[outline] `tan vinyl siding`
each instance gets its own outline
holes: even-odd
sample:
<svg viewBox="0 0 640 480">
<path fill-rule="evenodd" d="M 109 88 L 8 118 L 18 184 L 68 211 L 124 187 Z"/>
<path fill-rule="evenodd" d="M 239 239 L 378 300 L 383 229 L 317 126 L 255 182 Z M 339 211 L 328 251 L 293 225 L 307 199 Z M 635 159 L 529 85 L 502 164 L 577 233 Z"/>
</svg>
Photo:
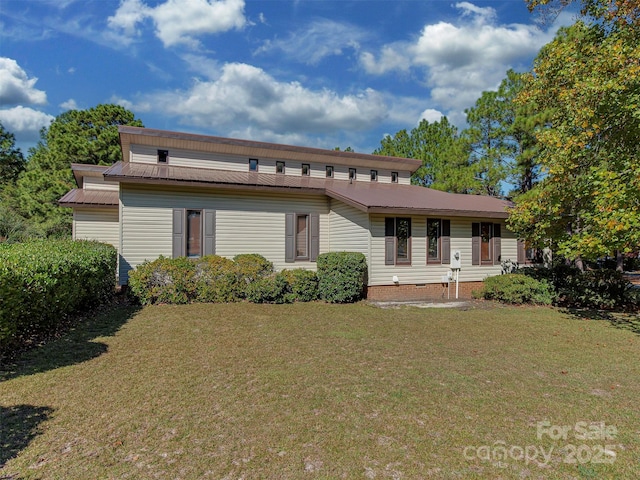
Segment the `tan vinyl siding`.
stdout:
<svg viewBox="0 0 640 480">
<path fill-rule="evenodd" d="M 114 191 L 118 191 L 119 187 L 118 183 L 112 182 L 105 182 L 103 178 L 99 177 L 91 177 L 85 176 L 82 181 L 82 185 L 84 190 L 99 190 Z"/>
<path fill-rule="evenodd" d="M 127 270 L 147 260 L 152 260 L 161 255 L 170 257 L 172 253 L 172 212 L 174 208 L 211 209 L 216 211 L 216 254 L 231 258 L 240 253 L 259 253 L 274 263 L 275 269 L 292 268 L 317 268 L 314 262 L 285 263 L 285 216 L 286 212 L 303 213 L 320 213 L 320 253 L 328 252 L 328 200 L 323 196 L 249 193 L 231 193 L 227 190 L 222 191 L 199 189 L 172 189 L 152 187 L 130 186 L 122 184 L 121 188 L 122 232 L 122 256 L 120 276 L 122 284 L 127 281 Z"/>
<path fill-rule="evenodd" d="M 198 168 L 205 168 L 234 171 L 248 171 L 248 165 L 249 157 L 242 157 L 193 151 L 179 150 L 169 150 L 169 165 L 176 166 Z M 349 167 L 338 163 L 320 163 L 286 160 L 285 165 L 285 175 L 301 176 L 302 163 L 310 164 L 310 177 L 317 178 L 326 178 L 326 165 L 332 165 L 334 169 L 334 179 L 345 180 L 349 179 L 348 173 Z M 157 148 L 132 144 L 131 157 L 131 163 L 157 164 Z M 276 159 L 268 159 L 258 158 L 258 169 L 259 173 L 276 174 Z M 357 182 L 370 182 L 370 173 L 372 168 L 357 167 Z M 378 183 L 391 183 L 391 169 L 378 169 Z M 399 184 L 410 184 L 410 173 L 405 171 L 399 171 Z"/>
<path fill-rule="evenodd" d="M 450 269 L 448 264 L 426 265 L 426 218 L 422 216 L 412 216 L 412 232 L 411 247 L 412 259 L 411 266 L 395 265 L 384 265 L 385 256 L 384 215 L 371 215 L 371 242 L 370 285 L 391 285 L 393 276 L 398 276 L 400 284 L 417 284 L 440 283 L 442 276 L 447 274 Z M 487 276 L 499 275 L 501 271 L 501 265 L 481 266 L 471 265 L 471 223 L 480 219 L 462 218 L 451 218 L 451 252 L 459 250 L 461 254 L 462 266 L 459 277 L 461 282 L 474 281 L 483 281 Z M 517 242 L 513 234 L 502 224 L 501 255 L 502 260 L 510 259 L 517 260 Z"/>
<path fill-rule="evenodd" d="M 79 240 L 83 239 L 88 240 L 94 240 L 110 244 L 117 248 L 119 247 L 119 236 L 118 209 L 108 209 L 86 208 L 86 209 L 75 207 L 73 215 L 73 238 Z"/>
<path fill-rule="evenodd" d="M 336 200 L 331 200 L 331 211 L 329 215 L 330 247 L 330 251 L 342 251 L 359 252 L 364 254 L 369 258 L 369 223 L 368 214 Z"/>
</svg>

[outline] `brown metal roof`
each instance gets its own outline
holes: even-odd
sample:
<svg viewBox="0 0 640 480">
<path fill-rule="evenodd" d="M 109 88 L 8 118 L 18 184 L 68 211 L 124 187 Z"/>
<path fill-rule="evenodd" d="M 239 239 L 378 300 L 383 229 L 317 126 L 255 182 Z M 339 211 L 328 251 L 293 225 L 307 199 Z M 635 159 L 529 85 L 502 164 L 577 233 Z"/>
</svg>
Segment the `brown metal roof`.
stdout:
<svg viewBox="0 0 640 480">
<path fill-rule="evenodd" d="M 118 207 L 119 201 L 119 191 L 91 190 L 73 189 L 58 200 L 58 205 L 65 207 L 92 207 L 107 208 Z"/>
<path fill-rule="evenodd" d="M 326 194 L 331 197 L 370 213 L 381 213 L 401 215 L 428 215 L 450 217 L 459 217 L 463 216 L 493 218 L 508 218 L 507 209 L 512 203 L 494 197 L 475 195 L 455 194 L 412 185 L 385 184 L 373 182 L 355 182 L 351 185 L 347 182 L 335 183 L 326 186 Z"/>
<path fill-rule="evenodd" d="M 369 182 L 362 182 L 297 176 L 230 171 L 151 164 L 126 163 L 120 162 L 115 164 L 104 173 L 105 179 L 112 179 L 124 183 L 142 183 L 217 187 L 222 188 L 272 190 L 294 190 L 327 195 L 368 213 L 385 213 L 413 215 L 433 215 L 453 217 L 460 216 L 495 218 L 507 218 L 506 209 L 511 203 L 492 197 L 473 195 L 453 194 L 418 186 Z"/>
<path fill-rule="evenodd" d="M 124 162 L 129 162 L 129 152 L 132 144 L 150 146 L 163 149 L 180 149 L 203 152 L 233 155 L 248 158 L 268 158 L 273 159 L 323 163 L 331 165 L 341 165 L 356 166 L 412 172 L 422 165 L 420 160 L 386 156 L 329 150 L 220 137 L 200 135 L 128 126 L 119 126 L 120 142 Z"/>
</svg>

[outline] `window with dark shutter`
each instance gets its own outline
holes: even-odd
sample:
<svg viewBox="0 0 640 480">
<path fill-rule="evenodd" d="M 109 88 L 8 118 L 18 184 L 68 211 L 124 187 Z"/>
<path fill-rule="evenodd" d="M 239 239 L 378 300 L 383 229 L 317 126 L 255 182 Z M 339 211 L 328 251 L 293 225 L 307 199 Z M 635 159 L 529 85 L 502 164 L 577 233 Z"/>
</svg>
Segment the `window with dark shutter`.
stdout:
<svg viewBox="0 0 640 480">
<path fill-rule="evenodd" d="M 184 250 L 184 209 L 173 209 L 172 234 L 172 257 L 177 258 L 185 255 Z"/>
<path fill-rule="evenodd" d="M 295 262 L 295 213 L 285 213 L 285 262 L 290 263 Z"/>
<path fill-rule="evenodd" d="M 472 265 L 480 265 L 480 223 L 472 223 Z"/>
<path fill-rule="evenodd" d="M 501 261 L 501 224 L 493 224 L 493 234 L 492 238 L 493 260 L 494 265 L 500 265 Z"/>
<path fill-rule="evenodd" d="M 450 264 L 450 255 L 451 257 L 450 248 L 450 238 L 451 234 L 450 220 L 442 220 L 441 247 L 442 252 L 441 254 L 442 260 L 442 264 Z"/>
<path fill-rule="evenodd" d="M 205 220 L 204 225 L 204 255 L 215 255 L 215 230 L 216 214 L 215 210 L 205 210 L 204 215 Z"/>
<path fill-rule="evenodd" d="M 385 218 L 385 265 L 395 265 L 395 218 Z"/>
<path fill-rule="evenodd" d="M 385 265 L 411 265 L 411 218 L 393 217 L 385 218 Z"/>
<path fill-rule="evenodd" d="M 319 254 L 319 214 L 315 213 L 311 213 L 309 217 L 310 221 L 310 246 L 309 261 L 315 262 Z"/>
<path fill-rule="evenodd" d="M 293 263 L 297 261 L 316 261 L 319 251 L 319 213 L 304 214 L 285 213 L 285 262 L 289 263 Z"/>
</svg>

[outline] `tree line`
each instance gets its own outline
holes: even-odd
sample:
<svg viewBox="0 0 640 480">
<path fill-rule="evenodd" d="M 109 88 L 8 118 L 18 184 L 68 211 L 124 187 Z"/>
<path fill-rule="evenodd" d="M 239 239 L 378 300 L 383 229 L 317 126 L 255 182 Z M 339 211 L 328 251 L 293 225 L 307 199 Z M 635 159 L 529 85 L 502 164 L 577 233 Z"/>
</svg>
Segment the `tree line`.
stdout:
<svg viewBox="0 0 640 480">
<path fill-rule="evenodd" d="M 578 263 L 616 253 L 620 256 L 640 249 L 640 6 L 627 0 L 580 0 L 581 16 L 572 26 L 561 28 L 554 39 L 538 53 L 531 71 L 518 73 L 510 69 L 497 90 L 484 92 L 473 106 L 466 110 L 467 127 L 461 130 L 444 117 L 432 123 L 423 119 L 417 127 L 384 137 L 374 154 L 422 159 L 422 164 L 412 177 L 413 184 L 456 193 L 477 194 L 505 197 L 514 201 L 508 222 L 510 228 L 533 247 L 549 246 L 557 253 Z M 24 156 L 15 146 L 15 137 L 0 126 L 0 238 L 70 235 L 71 213 L 57 206 L 57 200 L 74 186 L 70 163 L 109 165 L 120 159 L 117 125 L 143 126 L 133 113 L 117 105 L 100 105 L 87 110 L 71 110 L 60 115 L 42 132 L 40 142 Z M 569 0 L 526 0 L 530 9 L 555 12 L 573 2 Z"/>
</svg>

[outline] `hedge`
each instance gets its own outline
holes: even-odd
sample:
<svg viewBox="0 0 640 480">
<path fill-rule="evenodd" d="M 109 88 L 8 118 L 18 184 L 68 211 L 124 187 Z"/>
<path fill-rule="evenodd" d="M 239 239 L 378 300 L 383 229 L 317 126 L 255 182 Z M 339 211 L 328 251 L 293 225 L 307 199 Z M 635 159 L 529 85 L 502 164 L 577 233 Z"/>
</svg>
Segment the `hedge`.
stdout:
<svg viewBox="0 0 640 480">
<path fill-rule="evenodd" d="M 106 302 L 114 294 L 117 253 L 115 248 L 110 245 L 90 241 L 52 240 L 40 240 L 14 244 L 0 244 L 0 349 L 4 349 L 21 338 L 54 330 L 70 313 Z"/>
<path fill-rule="evenodd" d="M 549 305 L 553 303 L 554 299 L 554 295 L 552 286 L 544 280 L 540 281 L 525 275 L 517 273 L 511 273 L 502 275 L 485 278 L 483 288 L 478 292 L 474 292 L 474 296 L 486 299 L 499 301 L 504 303 L 517 304 L 526 304 L 530 303 L 534 304 Z"/>
</svg>

